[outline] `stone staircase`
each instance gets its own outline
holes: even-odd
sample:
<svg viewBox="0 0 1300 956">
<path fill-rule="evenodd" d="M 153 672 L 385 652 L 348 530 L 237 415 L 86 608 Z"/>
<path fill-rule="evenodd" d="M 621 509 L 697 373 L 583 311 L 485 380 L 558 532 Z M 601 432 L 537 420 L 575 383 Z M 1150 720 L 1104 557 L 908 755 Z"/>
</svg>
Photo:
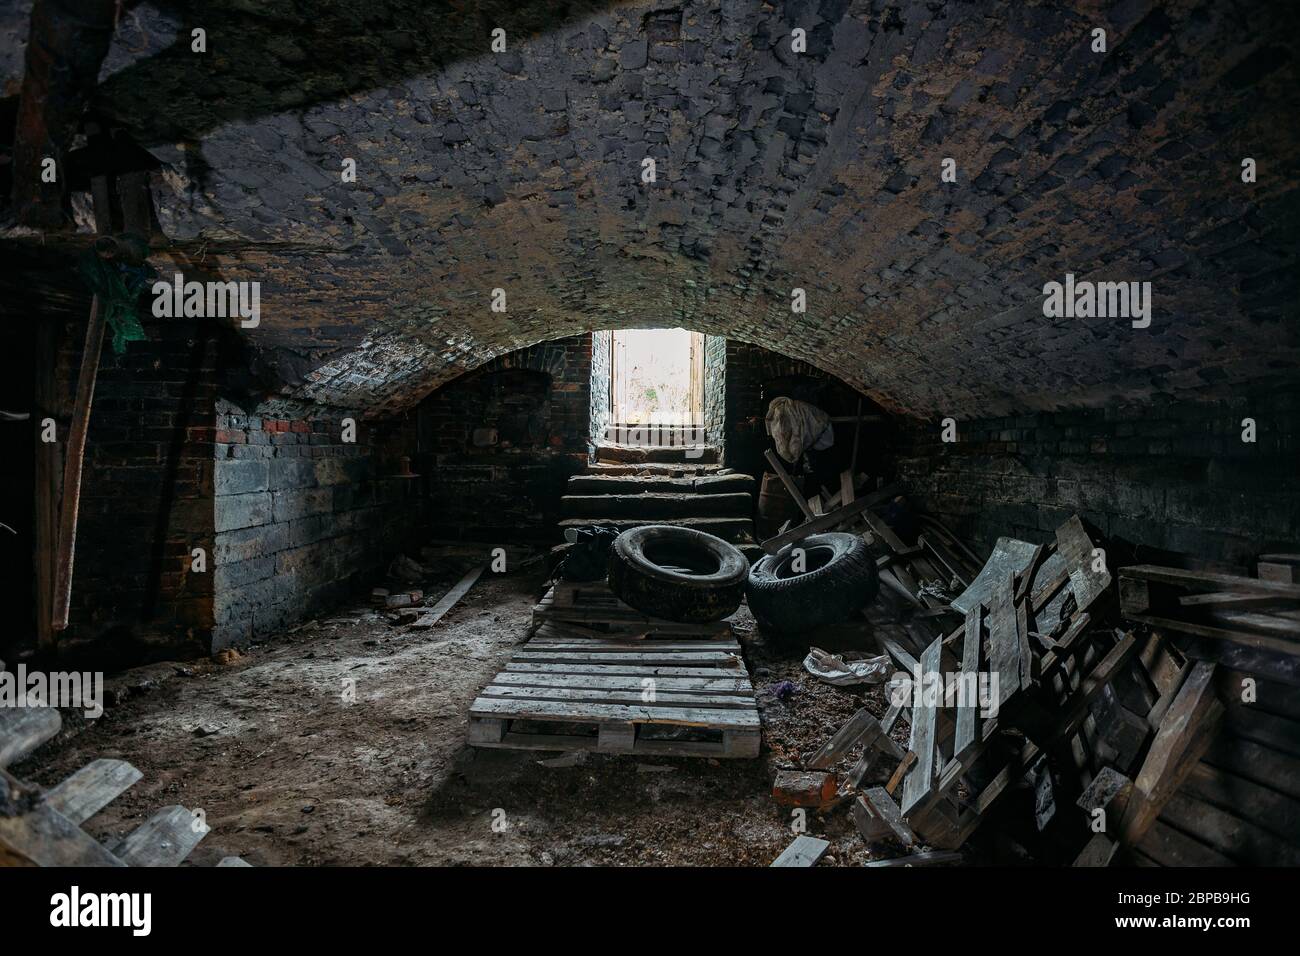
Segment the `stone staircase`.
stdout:
<svg viewBox="0 0 1300 956">
<path fill-rule="evenodd" d="M 736 473 L 712 463 L 685 460 L 680 448 L 669 449 L 641 448 L 646 452 L 675 452 L 678 460 L 635 463 L 606 459 L 604 455 L 584 473 L 570 477 L 561 504 L 561 529 L 599 524 L 624 529 L 649 524 L 665 524 L 689 527 L 708 532 L 737 545 L 754 543 L 754 480 L 749 475 Z"/>
</svg>

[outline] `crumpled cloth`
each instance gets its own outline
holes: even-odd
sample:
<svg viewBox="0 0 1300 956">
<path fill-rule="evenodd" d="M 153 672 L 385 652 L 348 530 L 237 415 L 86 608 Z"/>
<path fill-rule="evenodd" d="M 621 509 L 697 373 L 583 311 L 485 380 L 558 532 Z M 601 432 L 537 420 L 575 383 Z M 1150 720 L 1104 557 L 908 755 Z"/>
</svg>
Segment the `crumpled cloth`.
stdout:
<svg viewBox="0 0 1300 956">
<path fill-rule="evenodd" d="M 811 647 L 803 663 L 805 670 L 822 680 L 836 686 L 848 686 L 865 683 L 881 683 L 887 680 L 894 669 L 891 665 L 887 655 L 881 655 L 863 660 L 847 661 L 841 657 L 816 647 Z"/>
<path fill-rule="evenodd" d="M 833 445 L 833 431 L 828 414 L 812 404 L 787 397 L 777 397 L 770 402 L 765 421 L 768 433 L 773 437 L 777 452 L 784 461 L 796 463 L 807 449 L 823 450 Z"/>
<path fill-rule="evenodd" d="M 137 315 L 137 302 L 157 277 L 156 271 L 148 264 L 134 265 L 118 261 L 104 261 L 91 249 L 79 256 L 78 270 L 82 278 L 93 293 L 99 297 L 108 327 L 112 334 L 111 346 L 115 354 L 122 354 L 128 342 L 143 340 L 147 337 Z"/>
</svg>

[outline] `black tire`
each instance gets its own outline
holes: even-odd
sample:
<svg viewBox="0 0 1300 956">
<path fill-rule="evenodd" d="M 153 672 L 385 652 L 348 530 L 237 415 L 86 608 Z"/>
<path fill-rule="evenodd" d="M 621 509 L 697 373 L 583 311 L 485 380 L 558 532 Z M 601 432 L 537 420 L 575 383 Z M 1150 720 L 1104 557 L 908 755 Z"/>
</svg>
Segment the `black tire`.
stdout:
<svg viewBox="0 0 1300 956">
<path fill-rule="evenodd" d="M 608 583 L 615 595 L 628 605 L 645 614 L 681 623 L 701 623 L 721 620 L 735 612 L 744 596 L 749 563 L 737 548 L 717 537 L 693 529 L 664 525 L 650 525 L 631 529 L 618 536 L 610 550 Z"/>
<path fill-rule="evenodd" d="M 795 554 L 794 549 L 784 549 L 776 555 L 765 555 L 750 569 L 746 591 L 750 611 L 766 633 L 782 636 L 848 620 L 876 597 L 879 584 L 875 561 L 864 541 L 857 535 L 842 533 L 809 535 L 793 547 L 803 549 L 806 571 L 800 574 L 792 570 Z"/>
</svg>

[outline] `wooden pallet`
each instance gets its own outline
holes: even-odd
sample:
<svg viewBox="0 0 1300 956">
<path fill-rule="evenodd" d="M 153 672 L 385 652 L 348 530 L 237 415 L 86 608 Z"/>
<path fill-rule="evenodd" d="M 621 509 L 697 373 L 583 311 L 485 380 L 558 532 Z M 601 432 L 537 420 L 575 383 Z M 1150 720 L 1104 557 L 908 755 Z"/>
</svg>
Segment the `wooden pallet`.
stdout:
<svg viewBox="0 0 1300 956">
<path fill-rule="evenodd" d="M 679 623 L 649 616 L 625 604 L 612 593 L 604 581 L 586 583 L 559 582 L 551 588 L 533 610 L 534 627 L 549 623 L 573 636 L 608 636 L 629 639 L 662 638 L 711 639 L 729 638 L 732 632 L 729 621 L 706 623 Z"/>
<path fill-rule="evenodd" d="M 481 693 L 470 708 L 468 741 L 475 747 L 738 758 L 759 755 L 760 723 L 753 688 L 734 638 L 625 641 L 603 637 L 575 638 L 546 622 Z"/>
</svg>

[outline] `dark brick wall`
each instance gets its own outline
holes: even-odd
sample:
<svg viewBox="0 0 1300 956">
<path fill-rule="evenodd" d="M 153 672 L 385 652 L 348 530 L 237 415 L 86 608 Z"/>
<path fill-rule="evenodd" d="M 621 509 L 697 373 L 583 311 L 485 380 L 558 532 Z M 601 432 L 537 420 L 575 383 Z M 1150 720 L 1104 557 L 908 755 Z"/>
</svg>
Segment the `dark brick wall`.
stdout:
<svg viewBox="0 0 1300 956">
<path fill-rule="evenodd" d="M 762 454 L 772 445 L 764 424 L 768 405 L 772 398 L 783 395 L 813 403 L 833 416 L 855 415 L 861 398 L 863 414 L 883 414 L 877 405 L 835 377 L 809 364 L 755 345 L 727 339 L 725 357 L 725 462 L 729 466 L 756 476 L 767 468 Z M 882 466 L 877 450 L 880 444 L 881 426 L 873 424 L 863 429 L 857 470 L 878 475 Z M 836 438 L 833 463 L 846 468 L 852 455 L 853 426 L 842 422 L 834 427 Z"/>
<path fill-rule="evenodd" d="M 219 354 L 218 333 L 213 325 L 178 321 L 148 326 L 149 341 L 130 342 L 120 356 L 106 344 L 100 363 L 88 434 L 77 533 L 70 626 L 59 639 L 60 653 L 89 656 L 122 665 L 205 652 L 212 621 L 213 565 L 213 415 Z M 66 322 L 58 362 L 58 387 L 71 402 L 81 361 L 85 321 Z M 207 573 L 191 571 L 191 551 L 203 547 L 207 556 Z M 69 421 L 58 421 L 59 439 L 67 439 Z"/>
<path fill-rule="evenodd" d="M 413 448 L 414 430 L 410 417 L 376 425 L 356 419 L 356 442 L 342 442 L 344 412 L 307 420 L 262 418 L 222 401 L 217 408 L 214 520 L 215 556 L 212 645 L 215 649 L 272 633 L 338 601 L 379 578 L 396 552 L 418 545 L 426 529 L 429 504 L 424 479 L 396 477 L 400 456 Z"/>
<path fill-rule="evenodd" d="M 725 450 L 726 424 L 726 372 L 727 340 L 720 336 L 705 336 L 704 387 L 704 410 L 706 437 L 708 442 Z"/>
<path fill-rule="evenodd" d="M 502 356 L 434 392 L 419 405 L 420 466 L 432 475 L 433 518 L 438 535 L 448 537 L 554 537 L 566 477 L 581 470 L 587 460 L 591 415 L 592 348 L 591 333 L 540 344 Z M 531 395 L 531 406 L 520 406 L 519 393 Z"/>
<path fill-rule="evenodd" d="M 957 422 L 957 444 L 941 443 L 939 422 L 915 423 L 903 429 L 893 450 L 899 475 L 907 482 L 919 507 L 937 515 L 959 533 L 987 550 L 1000 534 L 1041 542 L 1068 516 L 1076 511 L 1108 535 L 1151 547 L 1189 553 L 1208 559 L 1248 565 L 1260 551 L 1300 545 L 1300 489 L 1297 485 L 1297 393 L 1279 393 L 1212 404 L 1184 402 L 1033 414 Z M 1257 443 L 1243 443 L 1241 421 L 1248 416 L 1257 420 Z"/>
<path fill-rule="evenodd" d="M 611 378 L 612 368 L 612 333 L 606 330 L 591 332 L 590 401 L 590 436 L 598 436 L 603 434 L 605 427 L 610 423 L 612 414 Z"/>
</svg>

